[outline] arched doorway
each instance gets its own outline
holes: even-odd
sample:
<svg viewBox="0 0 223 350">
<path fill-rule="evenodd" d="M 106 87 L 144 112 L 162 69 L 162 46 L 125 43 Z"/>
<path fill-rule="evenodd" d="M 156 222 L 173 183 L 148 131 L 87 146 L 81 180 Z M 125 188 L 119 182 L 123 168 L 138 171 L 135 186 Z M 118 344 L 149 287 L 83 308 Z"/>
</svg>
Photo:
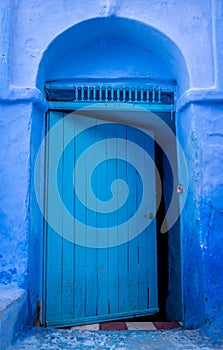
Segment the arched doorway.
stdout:
<svg viewBox="0 0 223 350">
<path fill-rule="evenodd" d="M 69 80 L 75 82 L 80 78 L 85 86 L 92 81 L 100 80 L 104 83 L 109 79 L 121 84 L 124 80 L 137 82 L 139 87 L 144 83 L 158 86 L 176 96 L 176 82 L 177 74 L 173 67 L 171 59 L 167 56 L 166 60 L 160 59 L 162 50 L 169 54 L 173 50 L 172 55 L 181 56 L 171 42 L 166 42 L 160 33 L 137 22 L 116 18 L 111 19 L 96 19 L 82 23 L 68 30 L 55 40 L 48 49 L 42 61 L 39 77 L 39 85 L 45 86 L 46 81 L 57 84 L 57 91 L 63 91 Z M 182 301 L 181 266 L 180 237 L 179 222 L 168 231 L 168 235 L 161 235 L 159 230 L 168 207 L 173 189 L 171 171 L 164 153 L 157 146 L 156 153 L 156 158 L 163 182 L 163 203 L 157 217 L 158 225 L 157 235 L 158 249 L 159 302 L 161 308 L 167 312 L 169 319 L 179 319 L 181 313 Z M 175 131 L 175 111 L 174 100 L 171 100 L 171 109 L 160 118 L 170 124 L 173 131 Z M 175 163 L 175 171 L 177 171 L 177 157 L 175 144 L 169 144 Z M 76 37 L 75 44 L 71 44 Z M 59 101 L 65 98 L 60 96 Z"/>
</svg>

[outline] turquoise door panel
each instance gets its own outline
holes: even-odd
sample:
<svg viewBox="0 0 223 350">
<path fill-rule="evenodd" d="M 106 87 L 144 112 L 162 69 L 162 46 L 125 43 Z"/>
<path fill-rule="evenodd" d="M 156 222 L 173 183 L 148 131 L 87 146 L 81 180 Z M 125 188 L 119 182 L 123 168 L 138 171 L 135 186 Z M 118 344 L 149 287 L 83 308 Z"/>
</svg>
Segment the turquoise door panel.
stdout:
<svg viewBox="0 0 223 350">
<path fill-rule="evenodd" d="M 156 221 L 154 146 L 153 132 L 126 125 L 72 115 L 60 112 L 50 111 L 47 117 L 47 127 L 48 133 L 46 147 L 46 182 L 45 199 L 46 203 L 44 285 L 45 325 L 58 327 L 90 323 L 151 314 L 158 311 L 157 290 Z"/>
</svg>

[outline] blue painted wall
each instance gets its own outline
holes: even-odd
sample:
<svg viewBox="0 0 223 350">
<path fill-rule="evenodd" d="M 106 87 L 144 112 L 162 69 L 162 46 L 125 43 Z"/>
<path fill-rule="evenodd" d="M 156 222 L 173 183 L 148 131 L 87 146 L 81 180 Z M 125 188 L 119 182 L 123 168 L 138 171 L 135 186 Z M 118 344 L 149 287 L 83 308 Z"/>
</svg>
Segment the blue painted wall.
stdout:
<svg viewBox="0 0 223 350">
<path fill-rule="evenodd" d="M 1 199 L 1 251 L 0 255 L 1 267 L 0 276 L 3 283 L 7 283 L 18 282 L 21 287 L 27 287 L 27 270 L 28 248 L 29 220 L 29 174 L 30 152 L 30 135 L 31 131 L 30 122 L 30 114 L 32 110 L 31 104 L 4 104 L 0 106 L 1 130 L 1 153 L 0 151 L 1 165 L 0 197 Z"/>
<path fill-rule="evenodd" d="M 223 211 L 222 202 L 223 192 L 222 173 L 223 169 L 222 148 L 223 126 L 222 120 L 223 100 L 223 72 L 221 63 L 223 59 L 222 28 L 223 5 L 221 0 L 177 1 L 130 0 L 127 2 L 114 0 L 104 1 L 58 0 L 55 6 L 55 1 L 32 0 L 27 4 L 26 0 L 14 1 L 2 0 L 0 4 L 0 18 L 2 25 L 2 34 L 0 40 L 0 131 L 1 135 L 0 168 L 0 214 L 1 232 L 0 261 L 0 281 L 5 284 L 14 283 L 28 290 L 30 309 L 30 319 L 34 318 L 36 299 L 41 297 L 42 261 L 42 220 L 35 201 L 32 177 L 36 154 L 43 134 L 45 105 L 43 91 L 44 82 L 48 79 L 69 76 L 69 72 L 78 77 L 141 77 L 176 79 L 178 85 L 176 126 L 179 139 L 184 149 L 188 164 L 190 185 L 187 201 L 180 219 L 183 274 L 183 304 L 185 327 L 195 327 L 209 322 L 216 323 L 223 320 L 223 271 L 221 262 L 223 250 Z M 179 182 L 184 183 L 184 176 L 179 165 Z"/>
</svg>

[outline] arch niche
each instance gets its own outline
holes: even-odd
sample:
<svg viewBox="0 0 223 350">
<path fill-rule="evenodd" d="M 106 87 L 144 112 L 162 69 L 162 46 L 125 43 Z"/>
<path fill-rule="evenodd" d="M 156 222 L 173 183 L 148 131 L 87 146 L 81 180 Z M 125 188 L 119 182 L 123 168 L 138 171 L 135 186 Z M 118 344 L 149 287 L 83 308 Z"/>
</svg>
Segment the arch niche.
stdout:
<svg viewBox="0 0 223 350">
<path fill-rule="evenodd" d="M 138 81 L 140 87 L 143 81 L 158 84 L 163 87 L 175 91 L 175 101 L 188 88 L 189 84 L 187 69 L 184 58 L 176 44 L 161 32 L 147 25 L 137 21 L 112 16 L 105 18 L 94 18 L 75 25 L 58 35 L 51 43 L 43 55 L 39 68 L 37 79 L 37 86 L 43 93 L 46 82 L 52 81 L 62 84 L 68 81 L 101 81 L 112 80 L 117 82 L 124 81 Z M 157 148 L 157 163 L 163 182 L 163 203 L 157 217 L 158 269 L 159 306 L 161 311 L 161 316 L 174 321 L 183 319 L 183 306 L 183 302 L 182 261 L 181 242 L 183 233 L 179 219 L 166 234 L 160 234 L 160 228 L 169 204 L 172 195 L 171 172 L 168 168 L 168 163 L 163 154 Z M 176 173 L 181 165 L 177 160 L 176 145 L 168 145 L 172 149 Z M 173 105 L 171 119 L 173 131 L 177 133 L 175 126 L 175 121 L 178 117 Z M 43 128 L 43 119 L 39 128 Z"/>
</svg>

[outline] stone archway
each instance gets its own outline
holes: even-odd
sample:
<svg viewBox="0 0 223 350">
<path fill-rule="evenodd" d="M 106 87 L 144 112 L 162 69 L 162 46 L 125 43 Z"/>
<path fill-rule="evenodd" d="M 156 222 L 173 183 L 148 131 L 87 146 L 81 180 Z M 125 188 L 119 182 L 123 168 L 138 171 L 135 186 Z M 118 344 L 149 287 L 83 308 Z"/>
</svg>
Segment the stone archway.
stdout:
<svg viewBox="0 0 223 350">
<path fill-rule="evenodd" d="M 123 18 L 113 18 L 99 19 L 95 18 L 81 23 L 67 30 L 57 37 L 50 45 L 44 54 L 39 70 L 37 82 L 37 86 L 42 90 L 46 81 L 53 80 L 68 79 L 72 78 L 91 79 L 103 79 L 108 78 L 123 79 L 121 78 L 147 79 L 152 82 L 159 81 L 164 86 L 173 84 L 177 81 L 177 96 L 187 88 L 189 83 L 186 65 L 180 51 L 174 43 L 164 35 L 156 30 L 141 23 Z M 174 275 L 175 254 L 172 254 L 172 261 L 169 273 Z M 174 249 L 179 248 L 181 244 L 180 239 L 175 246 L 174 239 L 172 241 Z M 172 300 L 169 306 L 173 310 Z M 173 287 L 174 280 L 170 284 Z M 180 255 L 176 258 L 181 260 Z M 181 270 L 181 261 L 179 264 Z M 177 293 L 181 293 L 180 289 Z"/>
</svg>

